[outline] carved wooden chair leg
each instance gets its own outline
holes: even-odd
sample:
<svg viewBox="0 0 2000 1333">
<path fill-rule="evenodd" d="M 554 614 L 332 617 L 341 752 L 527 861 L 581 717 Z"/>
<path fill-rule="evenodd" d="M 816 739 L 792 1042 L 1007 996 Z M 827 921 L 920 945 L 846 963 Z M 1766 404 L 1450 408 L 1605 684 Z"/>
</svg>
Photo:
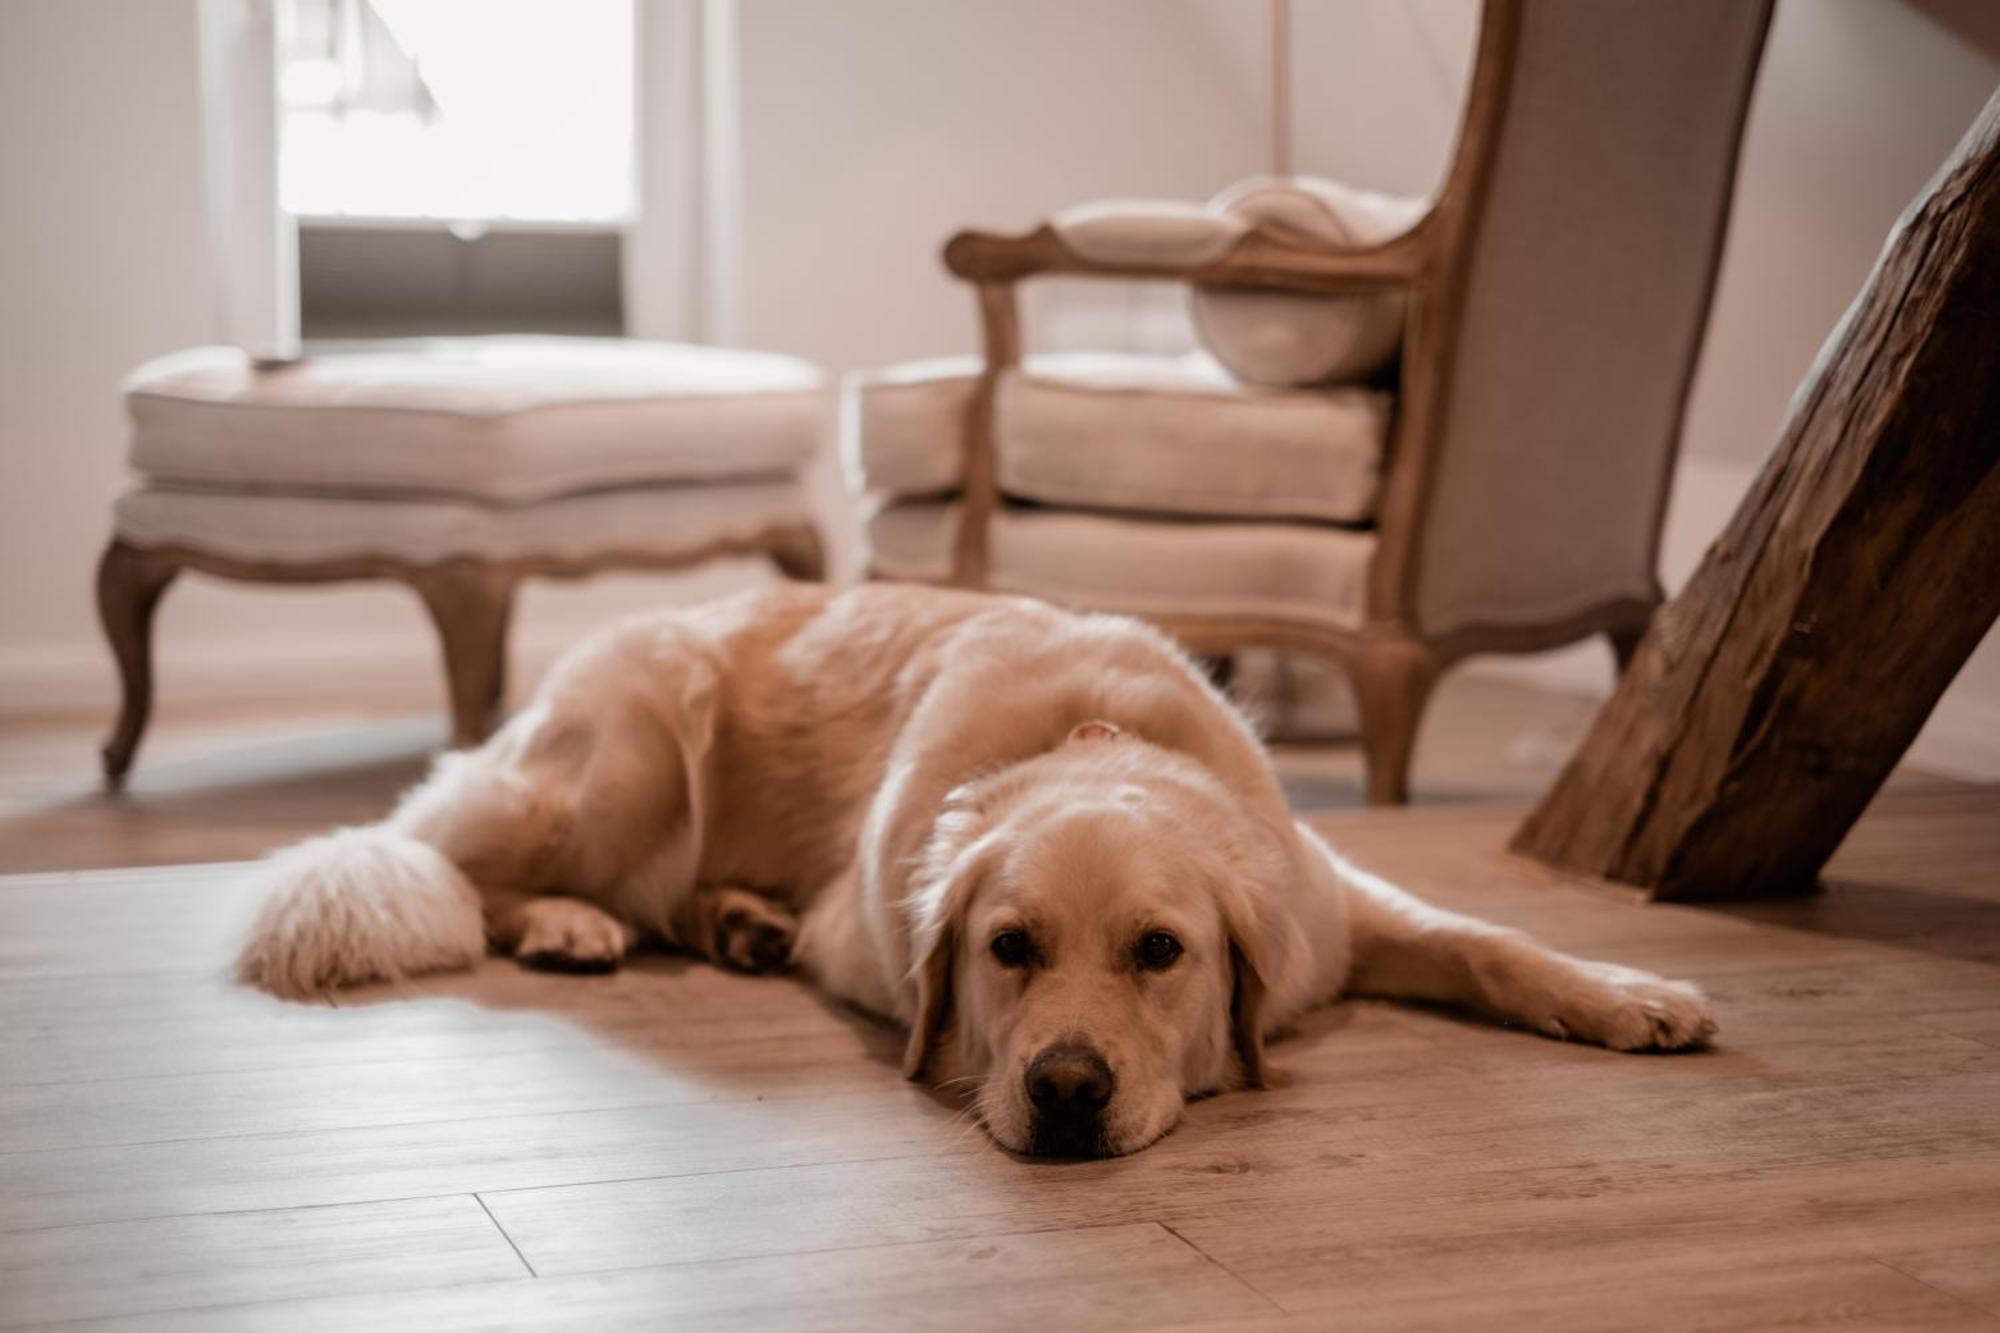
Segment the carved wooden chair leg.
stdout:
<svg viewBox="0 0 2000 1333">
<path fill-rule="evenodd" d="M 457 749 L 479 745 L 490 733 L 504 708 L 507 641 L 517 577 L 512 573 L 471 561 L 459 561 L 413 569 L 404 576 L 421 597 L 438 631 L 443 651 L 452 722 L 452 745 Z"/>
<path fill-rule="evenodd" d="M 1645 626 L 1608 630 L 1605 634 L 1612 650 L 1618 675 L 1622 677 L 1628 669 L 1646 630 Z"/>
<path fill-rule="evenodd" d="M 100 754 L 107 787 L 115 790 L 123 784 L 148 721 L 153 690 L 151 640 L 152 622 L 161 597 L 179 572 L 179 565 L 114 539 L 101 558 L 97 579 L 97 603 L 100 620 L 120 672 L 122 697 L 118 719 Z"/>
<path fill-rule="evenodd" d="M 1384 640 L 1367 642 L 1344 663 L 1355 696 L 1366 767 L 1366 794 L 1369 805 L 1400 805 L 1408 802 L 1408 775 L 1422 713 L 1441 669 L 1432 651 L 1413 641 Z"/>
</svg>

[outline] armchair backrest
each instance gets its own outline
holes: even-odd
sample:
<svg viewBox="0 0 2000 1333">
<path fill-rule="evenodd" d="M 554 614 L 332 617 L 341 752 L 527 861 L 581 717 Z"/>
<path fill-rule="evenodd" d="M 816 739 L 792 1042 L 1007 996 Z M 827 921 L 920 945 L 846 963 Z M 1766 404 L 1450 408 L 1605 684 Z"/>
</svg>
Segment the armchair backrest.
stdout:
<svg viewBox="0 0 2000 1333">
<path fill-rule="evenodd" d="M 1442 267 L 1419 291 L 1405 354 L 1405 420 L 1385 497 L 1383 556 L 1372 591 L 1377 611 L 1398 612 L 1434 641 L 1459 636 L 1470 646 L 1531 646 L 1564 621 L 1587 622 L 1614 605 L 1655 601 L 1658 536 L 1688 388 L 1704 330 L 1730 202 L 1739 139 L 1770 13 L 1770 0 L 1490 0 L 1458 155 L 1435 216 Z"/>
</svg>

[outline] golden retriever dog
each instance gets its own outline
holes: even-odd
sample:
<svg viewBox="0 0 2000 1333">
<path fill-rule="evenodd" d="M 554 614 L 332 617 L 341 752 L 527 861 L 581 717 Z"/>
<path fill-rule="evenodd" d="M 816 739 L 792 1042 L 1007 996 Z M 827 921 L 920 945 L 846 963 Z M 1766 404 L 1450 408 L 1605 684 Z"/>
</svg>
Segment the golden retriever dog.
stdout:
<svg viewBox="0 0 2000 1333">
<path fill-rule="evenodd" d="M 336 832 L 279 853 L 264 866 L 270 890 L 240 961 L 242 979 L 282 995 L 473 965 L 491 947 L 543 968 L 608 970 L 641 941 L 676 947 L 749 972 L 798 968 L 833 996 L 908 1027 L 907 1075 L 969 1081 L 991 1138 L 1014 1152 L 1075 1157 L 1131 1153 L 1173 1128 L 1188 1097 L 1265 1082 L 1265 1041 L 1310 1007 L 1350 993 L 1459 1004 L 1549 1034 L 1627 1050 L 1694 1046 L 1715 1030 L 1694 986 L 1552 952 L 1519 933 L 1430 907 L 1350 865 L 1290 814 L 1266 752 L 1237 712 L 1165 636 L 1128 618 L 1068 613 L 1026 600 L 882 585 L 841 590 L 788 586 L 617 625 L 566 657 L 527 707 L 480 749 L 447 755 L 382 825 Z"/>
</svg>

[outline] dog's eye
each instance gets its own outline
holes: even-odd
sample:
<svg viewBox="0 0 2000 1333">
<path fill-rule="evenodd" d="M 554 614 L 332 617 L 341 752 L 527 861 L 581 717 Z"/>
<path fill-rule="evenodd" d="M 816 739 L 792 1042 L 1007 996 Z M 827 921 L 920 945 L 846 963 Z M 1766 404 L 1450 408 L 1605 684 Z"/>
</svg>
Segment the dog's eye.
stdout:
<svg viewBox="0 0 2000 1333">
<path fill-rule="evenodd" d="M 1010 928 L 995 935 L 990 946 L 991 954 L 1002 966 L 1011 968 L 1023 966 L 1027 963 L 1031 950 L 1030 941 L 1025 932 Z"/>
<path fill-rule="evenodd" d="M 1173 964 L 1183 952 L 1182 945 L 1173 934 L 1162 931 L 1155 931 L 1147 934 L 1140 940 L 1136 952 L 1138 963 L 1149 971 L 1163 969 Z"/>
</svg>

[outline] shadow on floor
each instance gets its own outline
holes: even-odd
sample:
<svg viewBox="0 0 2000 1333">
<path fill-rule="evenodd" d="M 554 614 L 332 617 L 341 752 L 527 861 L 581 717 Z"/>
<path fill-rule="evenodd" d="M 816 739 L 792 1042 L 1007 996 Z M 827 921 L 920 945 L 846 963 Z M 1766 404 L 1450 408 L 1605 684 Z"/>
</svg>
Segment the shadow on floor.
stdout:
<svg viewBox="0 0 2000 1333">
<path fill-rule="evenodd" d="M 1707 905 L 1706 910 L 1748 921 L 1845 939 L 1880 944 L 1949 959 L 2000 965 L 2000 900 L 1873 882 L 1834 878 L 1827 879 L 1823 893 L 1806 897 L 1748 903 Z"/>
<path fill-rule="evenodd" d="M 424 776 L 435 746 L 429 725 L 411 729 L 272 739 L 231 747 L 215 758 L 159 763 L 136 774 L 129 790 L 113 794 L 82 781 L 0 818 L 0 873 L 255 859 L 275 847 L 338 825 L 377 820 L 391 808 L 399 794 Z M 324 751 L 301 763 L 303 750 Z"/>
</svg>

